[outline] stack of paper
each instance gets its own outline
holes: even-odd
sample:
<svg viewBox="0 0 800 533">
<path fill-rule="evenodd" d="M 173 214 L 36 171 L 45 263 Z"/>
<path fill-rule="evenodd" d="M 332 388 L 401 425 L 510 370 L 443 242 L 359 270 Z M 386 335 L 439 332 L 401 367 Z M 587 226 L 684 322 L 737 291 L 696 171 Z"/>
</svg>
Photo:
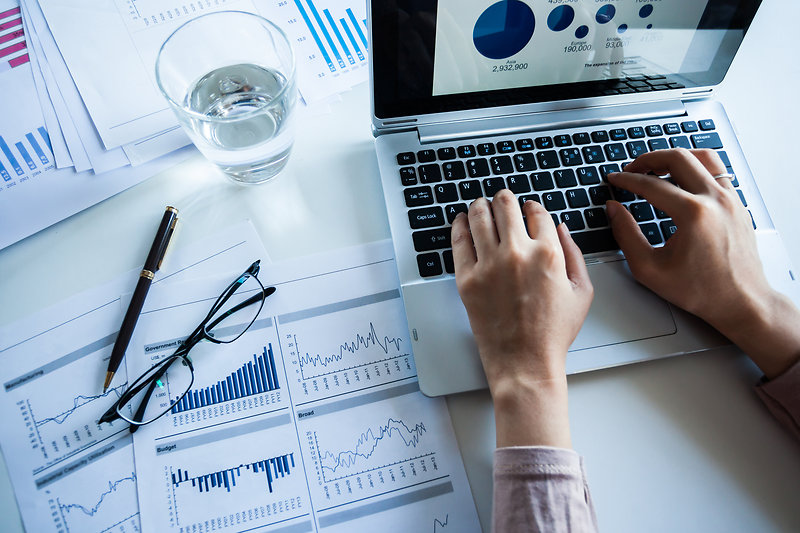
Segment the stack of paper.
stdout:
<svg viewBox="0 0 800 533">
<path fill-rule="evenodd" d="M 6 229 L 0 238 L 1 249 L 143 180 L 193 153 L 188 139 L 157 88 L 153 69 L 160 45 L 178 26 L 199 15 L 222 10 L 254 12 L 274 21 L 287 32 L 296 50 L 299 91 L 307 104 L 326 101 L 368 78 L 365 5 L 347 0 L 190 0 L 165 4 L 162 0 L 0 0 L 0 90 L 4 97 L 0 103 L 0 223 Z"/>
</svg>

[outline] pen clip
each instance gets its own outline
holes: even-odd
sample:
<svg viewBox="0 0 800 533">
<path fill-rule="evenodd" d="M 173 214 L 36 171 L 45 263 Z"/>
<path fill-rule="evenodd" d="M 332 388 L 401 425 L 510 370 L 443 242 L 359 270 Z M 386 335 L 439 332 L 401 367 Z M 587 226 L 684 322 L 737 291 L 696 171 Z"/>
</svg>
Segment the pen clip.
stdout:
<svg viewBox="0 0 800 533">
<path fill-rule="evenodd" d="M 172 243 L 174 239 L 174 232 L 177 226 L 179 218 L 176 216 L 172 221 L 169 229 L 167 238 L 165 246 L 158 263 L 157 269 L 160 270 L 162 266 L 163 261 L 171 247 Z"/>
</svg>

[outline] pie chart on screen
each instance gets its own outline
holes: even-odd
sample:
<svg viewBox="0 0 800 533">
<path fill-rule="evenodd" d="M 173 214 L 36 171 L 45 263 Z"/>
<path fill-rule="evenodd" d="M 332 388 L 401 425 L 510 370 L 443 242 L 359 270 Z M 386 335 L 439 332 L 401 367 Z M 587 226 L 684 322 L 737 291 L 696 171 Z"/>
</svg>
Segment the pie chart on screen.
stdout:
<svg viewBox="0 0 800 533">
<path fill-rule="evenodd" d="M 519 0 L 503 0 L 488 7 L 479 17 L 474 27 L 473 34 L 473 42 L 477 51 L 485 57 L 496 60 L 506 59 L 520 52 L 529 42 L 534 33 L 535 23 L 534 15 L 530 7 L 525 3 Z"/>
</svg>

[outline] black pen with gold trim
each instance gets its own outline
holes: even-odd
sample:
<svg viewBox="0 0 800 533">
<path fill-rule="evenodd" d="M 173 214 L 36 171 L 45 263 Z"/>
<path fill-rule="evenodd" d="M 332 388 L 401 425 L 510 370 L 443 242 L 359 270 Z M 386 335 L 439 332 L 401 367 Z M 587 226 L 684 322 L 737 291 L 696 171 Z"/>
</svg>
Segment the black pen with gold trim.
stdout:
<svg viewBox="0 0 800 533">
<path fill-rule="evenodd" d="M 156 273 L 160 267 L 168 247 L 176 225 L 178 211 L 173 207 L 167 206 L 154 240 L 140 275 L 130 303 L 124 318 L 112 351 L 102 393 L 106 392 L 124 356 L 141 312 L 150 286 Z"/>
</svg>

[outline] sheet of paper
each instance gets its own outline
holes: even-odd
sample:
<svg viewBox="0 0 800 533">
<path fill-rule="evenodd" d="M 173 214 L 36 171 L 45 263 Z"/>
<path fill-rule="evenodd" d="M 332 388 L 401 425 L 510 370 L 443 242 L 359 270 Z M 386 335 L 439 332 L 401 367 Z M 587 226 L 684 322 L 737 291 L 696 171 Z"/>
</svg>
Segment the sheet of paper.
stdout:
<svg viewBox="0 0 800 533">
<path fill-rule="evenodd" d="M 435 531 L 438 523 L 458 532 L 481 531 L 444 399 L 426 398 L 419 390 L 391 244 L 385 242 L 264 266 L 258 278 L 277 287 L 251 329 L 231 345 L 198 344 L 190 353 L 196 376 L 190 392 L 164 417 L 133 434 L 143 530 L 179 533 L 221 531 L 342 532 L 387 530 L 396 531 Z M 238 273 L 228 277 L 160 286 L 148 299 L 127 358 L 129 376 L 139 375 L 153 363 L 172 353 L 182 338 L 200 322 L 217 295 Z M 167 373 L 164 390 L 152 401 L 166 402 L 184 391 L 172 391 Z"/>
<path fill-rule="evenodd" d="M 134 467 L 130 435 L 124 423 L 98 425 L 96 421 L 122 390 L 127 377 L 123 364 L 107 394 L 101 394 L 108 359 L 125 310 L 120 294 L 129 293 L 136 282 L 138 271 L 134 271 L 108 284 L 84 293 L 0 331 L 0 418 L 4 421 L 0 441 L 26 530 L 38 532 L 140 532 L 136 491 L 137 472 Z M 266 254 L 251 224 L 244 224 L 192 246 L 181 249 L 178 242 L 156 280 L 154 290 L 162 281 L 202 278 L 237 269 Z"/>
</svg>

